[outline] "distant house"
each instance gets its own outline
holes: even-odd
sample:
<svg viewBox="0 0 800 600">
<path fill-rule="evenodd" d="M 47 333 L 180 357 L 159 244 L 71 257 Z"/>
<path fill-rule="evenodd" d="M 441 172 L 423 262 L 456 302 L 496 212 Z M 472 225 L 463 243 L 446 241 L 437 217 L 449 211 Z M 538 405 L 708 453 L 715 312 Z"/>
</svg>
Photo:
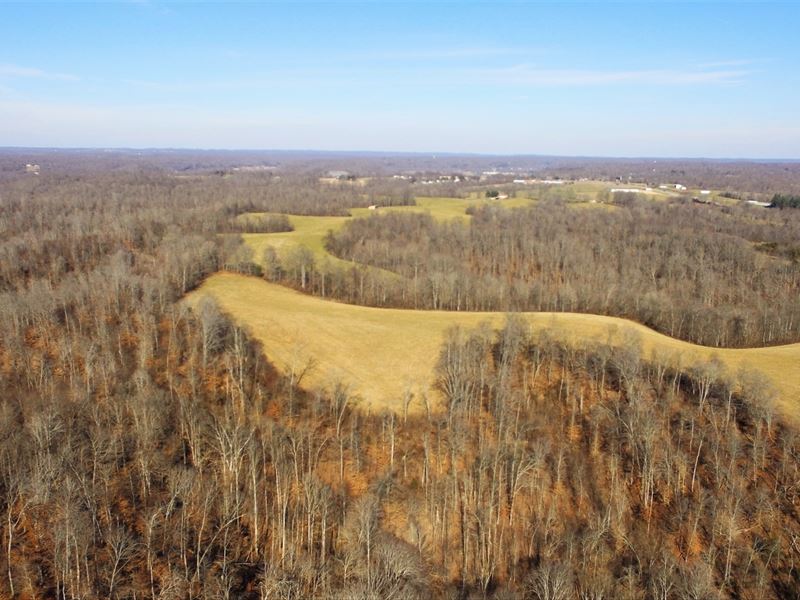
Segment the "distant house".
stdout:
<svg viewBox="0 0 800 600">
<path fill-rule="evenodd" d="M 675 184 L 675 189 L 679 191 L 684 191 L 687 189 L 686 186 L 685 186 L 681 184 Z"/>
<path fill-rule="evenodd" d="M 764 202 L 753 200 L 747 200 L 746 203 L 747 204 L 760 207 L 764 207 L 767 208 L 771 206 L 771 202 Z"/>
<path fill-rule="evenodd" d="M 28 163 L 27 165 L 26 163 L 25 169 L 26 173 L 30 173 L 32 174 L 39 175 L 40 171 L 40 166 L 37 164 L 32 164 Z"/>
<path fill-rule="evenodd" d="M 368 205 L 368 210 L 377 210 L 377 205 L 370 205 L 369 207 Z"/>
<path fill-rule="evenodd" d="M 710 195 L 711 193 L 711 191 L 709 190 L 701 190 L 700 193 L 702 195 Z"/>
<path fill-rule="evenodd" d="M 641 189 L 637 188 L 611 188 L 610 192 L 613 193 L 638 193 L 642 191 Z"/>
</svg>

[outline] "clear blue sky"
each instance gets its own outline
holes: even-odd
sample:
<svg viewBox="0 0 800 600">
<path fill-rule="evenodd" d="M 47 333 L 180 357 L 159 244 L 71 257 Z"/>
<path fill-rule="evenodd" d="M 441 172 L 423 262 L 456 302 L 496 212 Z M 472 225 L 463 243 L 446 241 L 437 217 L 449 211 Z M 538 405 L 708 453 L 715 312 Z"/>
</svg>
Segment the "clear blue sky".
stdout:
<svg viewBox="0 0 800 600">
<path fill-rule="evenodd" d="M 796 3 L 582 3 L 372 2 L 193 4 L 142 1 L 126 3 L 0 3 L 0 146 L 257 148 L 559 154 L 568 155 L 751 157 L 800 158 L 800 6 Z"/>
</svg>

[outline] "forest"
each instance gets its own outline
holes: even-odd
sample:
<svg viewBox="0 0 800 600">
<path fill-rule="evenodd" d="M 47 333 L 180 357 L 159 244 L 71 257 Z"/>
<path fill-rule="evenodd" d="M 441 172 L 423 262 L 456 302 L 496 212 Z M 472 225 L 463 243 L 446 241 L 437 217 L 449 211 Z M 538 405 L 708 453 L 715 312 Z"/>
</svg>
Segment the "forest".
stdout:
<svg viewBox="0 0 800 600">
<path fill-rule="evenodd" d="M 666 334 L 705 345 L 735 347 L 776 344 L 800 339 L 800 265 L 793 253 L 800 238 L 800 217 L 763 210 L 757 213 L 748 208 L 709 209 L 681 202 L 660 203 L 644 200 L 608 209 L 576 209 L 557 203 L 540 203 L 525 209 L 482 208 L 474 211 L 471 222 L 438 223 L 426 215 L 390 214 L 349 221 L 343 230 L 328 237 L 327 247 L 335 256 L 398 273 L 403 278 L 384 278 L 385 293 L 368 301 L 406 307 L 454 310 L 555 311 L 598 313 L 631 318 Z"/>
<path fill-rule="evenodd" d="M 629 316 L 677 337 L 715 345 L 771 344 L 799 338 L 798 265 L 789 257 L 799 235 L 796 211 L 753 211 L 668 203 L 650 207 L 636 200 L 609 210 L 586 210 L 544 202 L 525 209 L 477 209 L 469 222 L 437 223 L 422 215 L 390 215 L 352 221 L 327 241 L 335 255 L 372 266 L 348 269 L 271 257 L 272 265 L 241 265 L 242 233 L 286 231 L 290 220 L 276 215 L 249 222 L 235 217 L 248 212 L 339 215 L 356 206 L 414 204 L 412 185 L 377 175 L 362 187 L 326 185 L 301 168 L 274 173 L 180 174 L 138 165 L 126 169 L 0 175 L 0 595 L 13 598 L 368 598 L 681 599 L 797 598 L 800 585 L 800 445 L 795 426 L 774 412 L 770 387 L 756 371 L 725 375 L 714 362 L 678 370 L 644 355 L 635 336 L 622 347 L 576 348 L 553 342 L 546 329 L 530 331 L 512 312 L 522 310 L 584 310 Z M 420 413 L 369 412 L 342 380 L 313 390 L 270 364 L 257 343 L 210 299 L 192 309 L 182 298 L 215 271 L 246 268 L 297 287 L 358 303 L 459 310 L 501 310 L 510 312 L 503 329 L 450 330 L 435 367 L 443 408 Z"/>
<path fill-rule="evenodd" d="M 772 199 L 771 203 L 771 207 L 782 209 L 785 208 L 800 208 L 800 196 L 794 195 L 789 195 L 775 194 Z"/>
</svg>

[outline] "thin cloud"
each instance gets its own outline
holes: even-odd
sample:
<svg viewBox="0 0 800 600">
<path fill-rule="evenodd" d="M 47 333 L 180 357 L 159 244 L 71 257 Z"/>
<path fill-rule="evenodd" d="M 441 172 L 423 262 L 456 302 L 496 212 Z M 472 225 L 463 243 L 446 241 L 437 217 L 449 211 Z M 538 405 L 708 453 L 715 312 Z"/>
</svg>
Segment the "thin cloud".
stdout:
<svg viewBox="0 0 800 600">
<path fill-rule="evenodd" d="M 726 60 L 707 62 L 701 63 L 697 65 L 697 68 L 702 69 L 710 69 L 734 67 L 744 67 L 752 65 L 757 61 L 746 59 L 738 59 L 736 60 Z"/>
<path fill-rule="evenodd" d="M 457 47 L 453 48 L 439 48 L 412 50 L 402 50 L 394 52 L 372 53 L 369 58 L 381 60 L 439 60 L 476 58 L 530 54 L 530 50 L 520 48 L 502 47 Z"/>
<path fill-rule="evenodd" d="M 423 68 L 404 67 L 375 69 L 371 67 L 324 69 L 263 70 L 246 77 L 228 80 L 204 81 L 154 81 L 135 79 L 122 79 L 123 84 L 158 93 L 182 93 L 206 91 L 255 90 L 315 86 L 336 87 L 373 84 L 389 78 L 395 84 L 435 87 L 467 86 L 533 88 L 538 87 L 591 87 L 636 85 L 659 86 L 736 85 L 745 82 L 751 70 L 729 68 L 683 68 L 626 70 L 622 69 L 568 69 L 540 68 L 529 65 L 516 65 L 507 67 L 481 68 Z"/>
<path fill-rule="evenodd" d="M 523 65 L 518 65 L 512 67 L 476 70 L 464 74 L 473 76 L 473 81 L 497 85 L 539 86 L 544 87 L 597 86 L 624 84 L 663 85 L 661 86 L 704 84 L 738 84 L 744 81 L 749 72 L 741 69 L 659 69 L 637 70 L 593 70 L 571 69 L 544 69 Z"/>
<path fill-rule="evenodd" d="M 242 80 L 202 81 L 171 81 L 167 82 L 136 79 L 121 79 L 121 83 L 132 87 L 159 93 L 182 93 L 208 91 L 218 91 L 248 89 L 252 90 L 261 89 L 267 89 L 284 81 L 270 81 L 256 76 Z M 293 83 L 290 79 L 283 83 Z"/>
<path fill-rule="evenodd" d="M 17 78 L 27 78 L 62 81 L 78 81 L 79 78 L 70 74 L 49 72 L 38 68 L 26 67 L 10 64 L 0 64 L 0 77 Z"/>
</svg>

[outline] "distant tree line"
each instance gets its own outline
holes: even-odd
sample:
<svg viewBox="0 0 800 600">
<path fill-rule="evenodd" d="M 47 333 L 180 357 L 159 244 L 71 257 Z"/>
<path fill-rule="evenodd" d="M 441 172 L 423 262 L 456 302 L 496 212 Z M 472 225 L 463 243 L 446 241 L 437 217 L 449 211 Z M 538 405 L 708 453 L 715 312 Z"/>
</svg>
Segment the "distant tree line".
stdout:
<svg viewBox="0 0 800 600">
<path fill-rule="evenodd" d="M 692 188 L 711 189 L 740 194 L 763 194 L 765 199 L 776 193 L 800 194 L 800 161 L 746 161 L 690 159 L 630 159 L 571 157 L 402 154 L 317 152 L 311 151 L 126 150 L 100 151 L 88 149 L 0 149 L 0 175 L 20 173 L 26 163 L 40 164 L 42 174 L 79 174 L 85 177 L 114 173 L 203 176 L 215 173 L 231 177 L 249 176 L 314 177 L 324 176 L 331 170 L 340 170 L 380 179 L 397 175 L 433 180 L 441 174 L 461 174 L 463 183 L 453 182 L 430 186 L 417 185 L 414 190 L 421 195 L 460 196 L 462 190 L 473 185 L 463 179 L 471 181 L 489 171 L 501 173 L 490 177 L 489 185 L 522 177 L 573 180 L 585 178 L 609 181 L 628 180 L 651 184 L 679 183 Z"/>
<path fill-rule="evenodd" d="M 235 219 L 229 220 L 227 228 L 223 229 L 220 233 L 229 233 L 233 232 L 244 233 L 268 233 L 289 232 L 294 230 L 289 218 L 286 214 L 247 214 Z"/>
</svg>

